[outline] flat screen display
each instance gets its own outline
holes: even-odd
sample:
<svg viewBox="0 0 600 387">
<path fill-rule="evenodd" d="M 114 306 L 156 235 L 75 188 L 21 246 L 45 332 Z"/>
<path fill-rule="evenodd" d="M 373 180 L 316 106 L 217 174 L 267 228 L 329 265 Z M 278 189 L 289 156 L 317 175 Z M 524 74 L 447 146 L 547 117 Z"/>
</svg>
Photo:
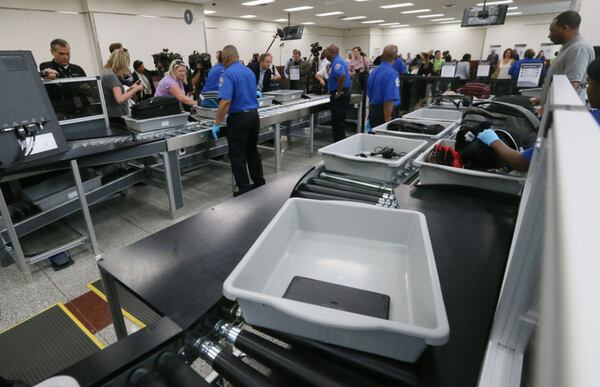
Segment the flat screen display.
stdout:
<svg viewBox="0 0 600 387">
<path fill-rule="evenodd" d="M 471 7 L 464 10 L 461 27 L 467 27 L 485 26 L 494 25 L 501 25 L 505 23 L 506 16 L 508 5 L 504 4 L 502 5 L 486 6 L 484 11 L 483 7 Z"/>
</svg>

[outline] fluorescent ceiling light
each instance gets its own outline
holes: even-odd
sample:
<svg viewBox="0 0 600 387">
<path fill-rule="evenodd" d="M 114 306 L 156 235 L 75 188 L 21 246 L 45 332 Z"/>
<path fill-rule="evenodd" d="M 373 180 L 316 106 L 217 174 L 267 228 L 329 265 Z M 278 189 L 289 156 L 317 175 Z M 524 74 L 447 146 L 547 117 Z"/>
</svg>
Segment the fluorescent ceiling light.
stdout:
<svg viewBox="0 0 600 387">
<path fill-rule="evenodd" d="M 282 18 L 278 19 L 275 19 L 274 22 L 286 22 L 289 20 L 286 18 Z"/>
<path fill-rule="evenodd" d="M 437 22 L 442 21 L 446 21 L 455 20 L 455 18 L 443 18 L 439 19 L 433 19 L 430 21 Z"/>
<path fill-rule="evenodd" d="M 297 7 L 284 9 L 284 11 L 289 12 L 293 12 L 307 10 L 315 8 L 311 6 L 299 6 L 301 7 Z"/>
<path fill-rule="evenodd" d="M 364 21 L 361 23 L 366 24 L 372 24 L 385 22 L 385 20 L 371 20 L 369 21 Z"/>
<path fill-rule="evenodd" d="M 213 10 L 204 10 L 204 14 L 207 15 L 214 14 L 217 12 Z"/>
<path fill-rule="evenodd" d="M 256 15 L 243 15 L 239 17 L 241 18 L 248 19 L 252 18 L 256 18 L 258 16 Z"/>
<path fill-rule="evenodd" d="M 427 15 L 420 15 L 416 17 L 418 18 L 424 18 L 441 17 L 445 15 L 443 14 L 431 14 Z"/>
<path fill-rule="evenodd" d="M 365 19 L 368 17 L 364 16 L 356 16 L 352 17 L 347 17 L 340 19 L 343 20 L 347 21 L 350 20 L 356 20 Z"/>
<path fill-rule="evenodd" d="M 507 16 L 522 15 L 522 12 L 510 12 L 506 14 Z"/>
<path fill-rule="evenodd" d="M 356 2 L 366 2 L 370 0 L 368 0 L 353 0 Z"/>
<path fill-rule="evenodd" d="M 72 11 L 56 11 L 57 13 L 66 14 L 79 14 L 78 12 Z"/>
<path fill-rule="evenodd" d="M 304 22 L 300 24 L 304 25 L 313 25 L 316 23 L 312 22 Z"/>
<path fill-rule="evenodd" d="M 518 9 L 518 6 L 512 6 L 507 8 L 509 10 L 514 10 Z"/>
<path fill-rule="evenodd" d="M 407 24 L 402 24 L 404 25 L 390 26 L 387 28 L 401 28 L 408 27 L 411 25 Z"/>
<path fill-rule="evenodd" d="M 439 24 L 446 24 L 461 23 L 461 21 L 459 20 L 455 20 L 457 21 L 449 21 L 439 22 Z"/>
<path fill-rule="evenodd" d="M 343 14 L 343 12 L 339 11 L 335 11 L 331 12 L 321 13 L 315 15 L 315 16 L 320 17 L 330 16 L 339 15 Z"/>
<path fill-rule="evenodd" d="M 402 14 L 409 14 L 420 13 L 429 12 L 432 10 L 428 9 L 421 9 L 417 10 L 403 11 Z"/>
<path fill-rule="evenodd" d="M 408 2 L 406 3 L 401 3 L 386 5 L 380 6 L 380 8 L 385 9 L 389 9 L 405 7 L 413 6 L 415 4 Z"/>
<path fill-rule="evenodd" d="M 252 0 L 254 1 L 250 1 L 242 3 L 242 5 L 249 6 L 254 6 L 266 4 L 272 3 L 276 0 Z"/>
<path fill-rule="evenodd" d="M 486 6 L 492 5 L 507 4 L 513 3 L 513 0 L 496 0 L 498 1 L 486 2 Z M 477 3 L 477 6 L 482 6 L 485 4 L 483 3 Z"/>
<path fill-rule="evenodd" d="M 379 25 L 381 26 L 391 26 L 400 25 L 400 23 L 398 22 L 393 22 L 389 23 L 385 23 Z"/>
</svg>

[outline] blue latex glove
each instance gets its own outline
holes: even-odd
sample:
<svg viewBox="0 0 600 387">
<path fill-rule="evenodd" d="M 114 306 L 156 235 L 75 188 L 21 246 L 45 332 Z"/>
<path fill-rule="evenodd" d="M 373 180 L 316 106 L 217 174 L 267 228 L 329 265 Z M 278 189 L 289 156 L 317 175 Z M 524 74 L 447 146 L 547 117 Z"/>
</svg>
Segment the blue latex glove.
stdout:
<svg viewBox="0 0 600 387">
<path fill-rule="evenodd" d="M 372 128 L 370 122 L 370 121 L 368 118 L 365 124 L 365 133 L 370 133 L 372 132 Z"/>
<path fill-rule="evenodd" d="M 220 125 L 216 124 L 213 124 L 212 129 L 213 138 L 216 139 L 218 138 L 220 130 Z"/>
<path fill-rule="evenodd" d="M 257 98 L 262 98 L 262 96 L 263 96 L 261 91 L 259 90 L 256 91 Z"/>
<path fill-rule="evenodd" d="M 484 143 L 489 146 L 496 141 L 501 141 L 497 134 L 496 134 L 494 130 L 490 129 L 486 129 L 478 134 L 477 138 Z"/>
</svg>

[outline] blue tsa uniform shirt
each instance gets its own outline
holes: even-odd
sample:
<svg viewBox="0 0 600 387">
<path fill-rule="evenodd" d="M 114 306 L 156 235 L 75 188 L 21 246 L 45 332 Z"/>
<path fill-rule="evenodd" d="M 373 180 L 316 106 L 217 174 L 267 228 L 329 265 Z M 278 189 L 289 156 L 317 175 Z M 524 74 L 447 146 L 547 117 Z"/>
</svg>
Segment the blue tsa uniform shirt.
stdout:
<svg viewBox="0 0 600 387">
<path fill-rule="evenodd" d="M 338 56 L 334 58 L 330 66 L 330 70 L 328 82 L 328 89 L 329 93 L 337 91 L 338 85 L 338 81 L 341 76 L 345 76 L 344 84 L 344 88 L 347 89 L 351 87 L 351 81 L 348 66 L 346 62 L 338 55 Z"/>
<path fill-rule="evenodd" d="M 405 63 L 402 59 L 398 58 L 395 61 L 393 66 L 394 68 L 400 75 L 408 73 L 407 72 L 407 68 Z"/>
<path fill-rule="evenodd" d="M 225 68 L 222 64 L 219 63 L 212 67 L 208 74 L 204 87 L 201 92 L 202 93 L 213 91 L 219 91 L 219 80 Z"/>
<path fill-rule="evenodd" d="M 250 110 L 255 110 L 259 107 L 256 95 L 256 78 L 252 70 L 243 65 L 238 61 L 226 68 L 219 81 L 219 99 L 223 99 L 231 101 L 229 110 L 229 114 Z"/>
<path fill-rule="evenodd" d="M 391 64 L 387 62 L 382 62 L 380 66 L 373 70 L 369 76 L 367 84 L 367 94 L 372 105 L 382 105 L 386 102 L 392 101 L 394 106 L 398 106 L 400 103 L 400 92 L 399 88 L 400 84 L 399 78 L 399 74 Z"/>
</svg>

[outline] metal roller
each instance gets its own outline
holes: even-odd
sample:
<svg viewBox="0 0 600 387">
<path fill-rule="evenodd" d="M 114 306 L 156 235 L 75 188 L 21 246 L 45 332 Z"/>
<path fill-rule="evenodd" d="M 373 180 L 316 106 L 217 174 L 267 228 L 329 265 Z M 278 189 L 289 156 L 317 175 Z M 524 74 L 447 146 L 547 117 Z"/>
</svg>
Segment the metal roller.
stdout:
<svg viewBox="0 0 600 387">
<path fill-rule="evenodd" d="M 309 352 L 318 352 L 326 357 L 334 360 L 338 363 L 342 363 L 349 367 L 363 370 L 384 378 L 395 384 L 392 385 L 401 386 L 414 387 L 418 386 L 418 381 L 416 371 L 413 366 L 403 363 L 377 357 L 373 355 L 322 343 L 297 336 L 274 331 L 261 329 L 260 330 L 274 337 L 295 347 L 297 346 L 302 348 Z"/>
<path fill-rule="evenodd" d="M 310 385 L 315 386 L 344 387 L 345 385 L 320 372 L 317 371 L 307 365 L 303 358 L 281 347 L 250 332 L 234 327 L 231 324 L 221 323 L 217 325 L 217 333 L 222 337 L 252 358 L 272 369 L 284 372 Z"/>
<path fill-rule="evenodd" d="M 321 172 L 320 177 L 331 180 L 342 182 L 349 184 L 356 185 L 367 188 L 377 189 L 383 191 L 389 192 L 393 192 L 393 188 L 389 187 L 384 184 L 370 181 L 360 178 L 353 176 L 339 174 L 335 174 L 330 172 Z"/>
<path fill-rule="evenodd" d="M 233 385 L 237 387 L 275 387 L 278 386 L 265 376 L 253 368 L 223 349 L 222 347 L 210 341 L 204 341 L 200 339 L 195 340 L 191 339 L 190 347 L 194 350 L 206 361 L 212 366 L 214 370 Z"/>
<path fill-rule="evenodd" d="M 378 197 L 382 197 L 386 198 L 387 193 L 383 193 L 379 190 L 374 190 L 356 186 L 352 186 L 347 184 L 344 184 L 333 181 L 326 180 L 318 178 L 313 178 L 309 180 L 309 184 L 313 184 L 327 187 L 332 188 L 344 190 L 352 190 L 352 192 L 373 196 Z"/>
<path fill-rule="evenodd" d="M 186 364 L 184 360 L 171 353 L 164 353 L 158 358 L 157 365 L 160 373 L 169 384 L 169 386 L 178 387 L 210 387 L 210 384 L 200 375 L 192 369 L 190 365 Z"/>
<path fill-rule="evenodd" d="M 355 193 L 348 191 L 336 189 L 315 185 L 304 184 L 299 185 L 299 190 L 320 193 L 335 196 L 342 198 L 346 198 L 359 200 L 370 203 L 375 204 L 379 204 L 384 205 L 386 201 L 381 198 L 373 197 L 373 196 Z"/>
</svg>

